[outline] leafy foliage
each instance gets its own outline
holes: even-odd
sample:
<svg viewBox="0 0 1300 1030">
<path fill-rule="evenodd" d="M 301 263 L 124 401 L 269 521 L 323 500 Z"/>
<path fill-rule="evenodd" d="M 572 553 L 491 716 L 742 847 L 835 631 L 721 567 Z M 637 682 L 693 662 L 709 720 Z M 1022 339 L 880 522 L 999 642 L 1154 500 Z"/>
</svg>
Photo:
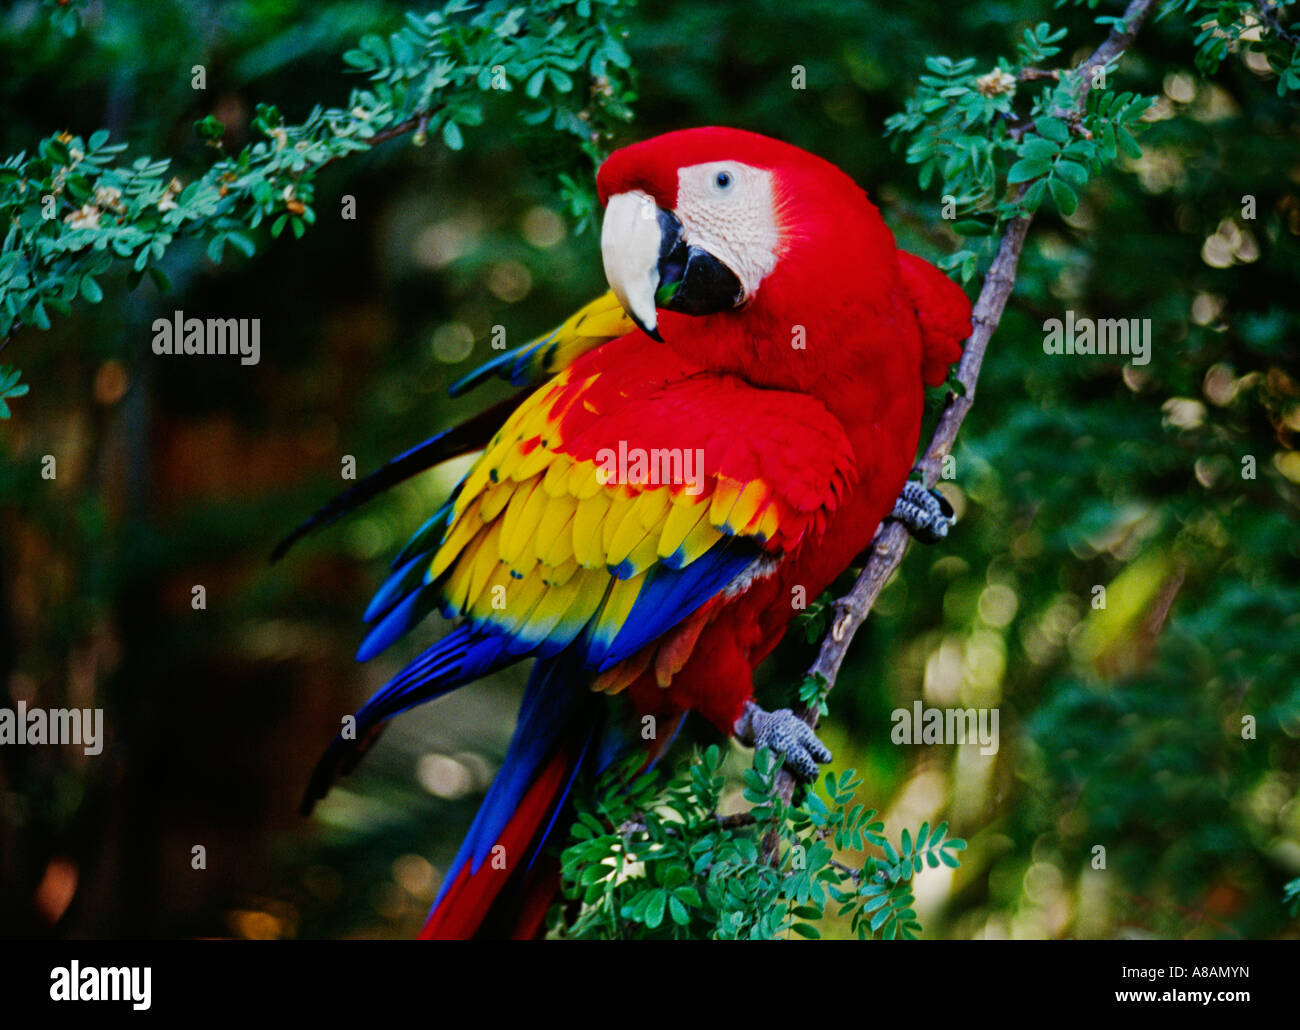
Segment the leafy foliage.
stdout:
<svg viewBox="0 0 1300 1030">
<path fill-rule="evenodd" d="M 797 613 L 794 620 L 796 626 L 800 628 L 806 640 L 811 643 L 821 639 L 828 627 L 830 618 L 833 613 L 835 597 L 831 591 L 825 591 L 802 611 Z"/>
<path fill-rule="evenodd" d="M 1179 13 L 1190 18 L 1200 30 L 1195 40 L 1197 68 L 1206 75 L 1213 75 L 1230 54 L 1262 54 L 1277 77 L 1276 90 L 1279 97 L 1300 89 L 1300 22 L 1283 23 L 1288 8 L 1295 7 L 1292 0 L 1166 0 L 1160 13 Z"/>
<path fill-rule="evenodd" d="M 51 28 L 65 36 L 74 36 L 81 25 L 82 11 L 88 0 L 42 0 L 42 5 L 47 8 L 48 22 Z"/>
<path fill-rule="evenodd" d="M 25 395 L 29 389 L 28 384 L 18 382 L 22 373 L 8 365 L 0 365 L 0 417 L 8 417 L 10 410 L 6 401 Z"/>
<path fill-rule="evenodd" d="M 824 676 L 815 672 L 807 675 L 799 685 L 797 693 L 800 703 L 805 709 L 816 712 L 819 717 L 829 714 L 829 708 L 827 702 L 828 684 Z"/>
<path fill-rule="evenodd" d="M 42 140 L 34 154 L 21 153 L 0 162 L 0 221 L 9 226 L 0 251 L 0 339 L 25 324 L 48 330 L 51 312 L 66 316 L 77 297 L 96 304 L 104 295 L 98 280 L 119 262 L 129 266 L 128 281 L 134 286 L 147 273 L 166 286 L 159 264 L 175 240 L 190 236 L 204 241 L 211 261 L 221 262 L 227 246 L 250 258 L 259 245 L 252 231 L 267 223 L 272 238 L 289 228 L 299 238 L 316 219 L 315 178 L 325 166 L 392 136 L 414 129 L 417 145 L 433 132 L 453 151 L 462 148 L 465 129 L 482 123 L 484 102 L 522 90 L 521 120 L 569 138 L 592 163 L 581 170 L 570 160 L 558 176 L 569 210 L 585 225 L 595 209 L 589 171 L 603 158 L 611 126 L 630 117 L 629 59 L 617 26 L 627 7 L 625 0 L 549 0 L 524 6 L 451 0 L 439 11 L 407 16 L 405 27 L 387 37 L 369 34 L 343 56 L 347 64 L 369 76 L 370 87 L 355 89 L 343 107 L 314 109 L 302 123 L 288 124 L 275 105 L 259 104 L 253 125 L 261 139 L 228 156 L 222 149 L 223 125 L 210 114 L 195 125 L 196 135 L 221 155 L 202 176 L 187 184 L 171 173 L 171 161 L 139 157 L 126 162 L 126 144 L 112 143 L 106 129 L 84 138 L 64 131 Z"/>
<path fill-rule="evenodd" d="M 917 166 L 920 185 L 925 190 L 939 174 L 947 206 L 944 213 L 960 236 L 991 238 L 983 253 L 987 255 L 1006 220 L 1037 209 L 1047 197 L 1063 217 L 1075 214 L 1080 192 L 1094 175 L 1123 155 L 1135 160 L 1143 155 L 1134 135 L 1156 98 L 1108 89 L 1114 65 L 1099 69 L 1044 69 L 1041 62 L 1059 54 L 1067 32 L 1043 22 L 1024 30 L 1015 61 L 999 58 L 993 70 L 980 74 L 972 57 L 957 61 L 941 56 L 926 58 L 926 74 L 903 110 L 886 120 L 886 134 L 907 142 L 906 161 Z M 1244 47 L 1265 54 L 1278 76 L 1279 95 L 1300 87 L 1300 37 L 1280 28 L 1279 5 L 1243 2 L 1223 4 L 1189 0 L 1165 5 L 1165 13 L 1181 6 L 1188 17 L 1199 7 L 1216 9 L 1198 37 L 1197 67 L 1212 74 L 1230 48 L 1235 49 L 1245 32 L 1258 37 Z M 963 249 L 947 257 L 944 268 L 958 270 L 964 283 L 974 278 L 981 256 L 977 250 Z M 1096 23 L 1110 27 L 1122 21 L 1114 16 L 1098 16 Z M 1071 113 L 1086 92 L 1086 110 L 1077 118 Z M 1027 83 L 1043 83 L 1031 96 Z"/>
<path fill-rule="evenodd" d="M 955 62 L 943 56 L 926 59 L 929 72 L 903 111 L 886 120 L 886 134 L 908 139 L 907 163 L 919 165 L 919 182 L 924 190 L 938 173 L 955 231 L 964 237 L 990 237 L 989 249 L 1007 220 L 1034 210 L 1049 196 L 1061 215 L 1072 215 L 1078 204 L 1078 191 L 1121 151 L 1135 158 L 1142 153 L 1132 135 L 1154 98 L 1089 89 L 1084 116 L 1071 118 L 1086 70 L 1042 70 L 1036 64 L 1059 53 L 1066 31 L 1042 23 L 1025 31 L 1014 63 L 1001 59 L 992 71 L 978 75 L 974 58 Z M 959 270 L 963 281 L 973 279 L 980 254 L 966 248 L 947 257 L 945 268 Z M 1046 83 L 1028 100 L 1021 84 L 1035 81 Z"/>
<path fill-rule="evenodd" d="M 579 799 L 570 843 L 561 856 L 565 902 L 551 912 L 552 931 L 569 939 L 657 938 L 774 939 L 794 934 L 815 940 L 828 906 L 838 905 L 838 916 L 851 916 L 852 932 L 861 938 L 914 939 L 921 932 L 909 883 L 924 868 L 957 867 L 966 842 L 946 836 L 946 825 L 923 824 L 914 835 L 904 830 L 897 848 L 886 839 L 875 811 L 852 803 L 861 781 L 852 771 L 824 777 L 826 800 L 810 789 L 801 804 L 784 805 L 774 789 L 780 760 L 763 747 L 743 775 L 744 793 L 752 818 L 737 824 L 716 814 L 726 782 L 717 745 L 698 752 L 666 783 L 658 772 L 640 772 L 640 757 L 634 756 L 604 776 L 589 796 Z M 879 856 L 865 855 L 857 868 L 835 859 L 837 852 L 863 853 L 868 847 L 881 850 Z M 771 862 L 764 855 L 769 846 L 777 855 Z"/>
</svg>

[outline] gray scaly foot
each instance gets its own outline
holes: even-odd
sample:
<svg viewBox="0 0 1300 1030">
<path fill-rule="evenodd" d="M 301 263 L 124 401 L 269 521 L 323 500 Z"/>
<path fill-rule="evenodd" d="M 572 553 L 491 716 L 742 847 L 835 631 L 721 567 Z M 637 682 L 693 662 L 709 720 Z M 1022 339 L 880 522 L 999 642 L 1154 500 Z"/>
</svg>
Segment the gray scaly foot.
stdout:
<svg viewBox="0 0 1300 1030">
<path fill-rule="evenodd" d="M 751 701 L 746 703 L 745 710 L 736 722 L 733 731 L 738 739 L 746 745 L 756 747 L 766 746 L 784 757 L 784 766 L 799 779 L 806 782 L 817 778 L 820 763 L 831 762 L 831 752 L 823 745 L 809 726 L 788 708 L 767 712 Z"/>
<path fill-rule="evenodd" d="M 914 537 L 924 543 L 934 543 L 946 536 L 950 527 L 956 522 L 954 512 L 948 501 L 937 491 L 927 489 L 921 482 L 907 481 L 890 517 L 902 523 Z"/>
</svg>

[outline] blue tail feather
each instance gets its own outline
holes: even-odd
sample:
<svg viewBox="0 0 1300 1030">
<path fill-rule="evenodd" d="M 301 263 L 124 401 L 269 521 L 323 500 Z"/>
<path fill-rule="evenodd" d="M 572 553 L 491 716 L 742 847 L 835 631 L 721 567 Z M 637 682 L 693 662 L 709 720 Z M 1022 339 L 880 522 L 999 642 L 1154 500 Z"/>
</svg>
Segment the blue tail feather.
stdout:
<svg viewBox="0 0 1300 1030">
<path fill-rule="evenodd" d="M 397 604 L 370 630 L 357 651 L 357 661 L 364 662 L 386 650 L 391 644 L 406 633 L 438 606 L 440 599 L 438 587 L 431 585 L 426 585 L 409 593 L 401 602 Z"/>
<path fill-rule="evenodd" d="M 447 389 L 450 397 L 457 397 L 486 381 L 494 375 L 504 378 L 516 386 L 522 385 L 528 380 L 530 360 L 536 352 L 553 338 L 554 332 L 546 337 L 520 347 L 508 350 L 488 361 L 454 383 Z"/>
<path fill-rule="evenodd" d="M 505 652 L 502 637 L 483 635 L 470 626 L 460 626 L 424 651 L 358 709 L 355 715 L 355 732 L 348 737 L 336 736 L 316 766 L 303 798 L 302 811 L 309 813 L 315 802 L 325 796 L 339 771 L 349 768 L 372 741 L 374 732 L 387 720 L 419 704 L 450 692 L 513 661 Z"/>
<path fill-rule="evenodd" d="M 420 554 L 413 557 L 390 575 L 381 586 L 372 599 L 363 615 L 363 620 L 367 623 L 373 623 L 393 608 L 405 595 L 419 587 L 425 580 L 428 570 L 429 560 L 426 555 Z"/>
</svg>

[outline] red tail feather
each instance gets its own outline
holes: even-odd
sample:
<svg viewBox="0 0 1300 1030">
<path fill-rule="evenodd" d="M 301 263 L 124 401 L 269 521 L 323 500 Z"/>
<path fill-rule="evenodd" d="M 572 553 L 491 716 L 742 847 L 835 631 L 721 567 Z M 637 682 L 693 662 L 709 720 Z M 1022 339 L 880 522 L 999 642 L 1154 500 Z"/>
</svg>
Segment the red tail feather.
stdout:
<svg viewBox="0 0 1300 1030">
<path fill-rule="evenodd" d="M 505 886 L 520 872 L 531 843 L 550 814 L 555 800 L 566 782 L 570 764 L 568 755 L 561 748 L 552 758 L 531 785 L 499 838 L 477 871 L 472 873 L 468 860 L 457 872 L 455 881 L 429 918 L 420 934 L 420 939 L 467 939 L 473 937 L 487 917 L 493 903 Z M 543 899 L 533 896 L 537 885 L 530 888 L 521 922 L 530 923 L 524 936 L 532 936 L 539 927 L 559 878 L 542 877 L 537 884 L 552 883 L 550 893 Z"/>
</svg>

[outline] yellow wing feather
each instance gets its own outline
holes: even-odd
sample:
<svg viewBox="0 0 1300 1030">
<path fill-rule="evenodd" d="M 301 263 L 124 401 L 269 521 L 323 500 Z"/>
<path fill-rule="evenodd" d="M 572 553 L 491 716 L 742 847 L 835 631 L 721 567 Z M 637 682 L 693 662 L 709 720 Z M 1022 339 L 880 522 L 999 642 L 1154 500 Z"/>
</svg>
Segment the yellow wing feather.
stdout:
<svg viewBox="0 0 1300 1030">
<path fill-rule="evenodd" d="M 647 571 L 659 561 L 677 569 L 697 560 L 729 534 L 746 533 L 767 541 L 779 531 L 782 510 L 770 484 L 759 480 L 744 482 L 725 476 L 704 480 L 703 489 L 691 494 L 680 484 L 633 484 L 612 482 L 598 463 L 559 452 L 562 413 L 575 403 L 594 411 L 586 389 L 595 377 L 576 383 L 566 370 L 525 400 L 510 416 L 463 481 L 442 540 L 431 562 L 429 579 L 441 578 L 445 606 L 533 643 L 549 638 L 565 643 L 595 619 L 591 632 L 610 640 L 626 622 L 647 580 Z M 632 324 L 610 293 L 575 314 L 554 332 L 544 360 L 562 368 L 594 346 L 632 330 Z M 650 665 L 653 646 L 600 676 L 599 686 L 617 692 Z M 657 680 L 670 680 L 689 654 L 693 639 L 683 638 L 671 653 L 654 657 Z"/>
</svg>

